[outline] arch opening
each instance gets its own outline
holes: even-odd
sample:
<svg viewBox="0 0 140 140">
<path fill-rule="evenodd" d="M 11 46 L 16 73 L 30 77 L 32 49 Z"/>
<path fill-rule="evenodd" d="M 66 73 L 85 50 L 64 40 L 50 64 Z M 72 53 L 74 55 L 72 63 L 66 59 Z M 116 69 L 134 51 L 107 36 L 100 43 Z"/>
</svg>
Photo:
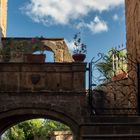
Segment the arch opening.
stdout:
<svg viewBox="0 0 140 140">
<path fill-rule="evenodd" d="M 3 118 L 0 118 L 0 125 L 1 123 L 0 130 L 1 136 L 3 135 L 5 131 L 9 129 L 11 127 L 19 123 L 27 120 L 36 119 L 40 118 L 53 120 L 62 123 L 70 128 L 71 132 L 72 132 L 73 140 L 76 140 L 78 135 L 78 123 L 72 119 L 72 118 L 67 115 L 53 110 L 52 112 L 52 110 L 40 109 L 41 108 L 37 109 L 27 109 L 21 108 L 19 109 L 11 110 L 3 114 Z"/>
<path fill-rule="evenodd" d="M 32 119 L 24 121 L 21 122 L 13 126 L 12 126 L 6 130 L 3 134 L 1 138 L 1 140 L 13 139 L 28 140 L 34 140 L 38 139 L 45 140 L 57 139 L 72 140 L 73 138 L 72 132 L 70 128 L 66 125 L 57 121 L 52 120 L 44 118 L 35 118 L 37 119 Z"/>
</svg>

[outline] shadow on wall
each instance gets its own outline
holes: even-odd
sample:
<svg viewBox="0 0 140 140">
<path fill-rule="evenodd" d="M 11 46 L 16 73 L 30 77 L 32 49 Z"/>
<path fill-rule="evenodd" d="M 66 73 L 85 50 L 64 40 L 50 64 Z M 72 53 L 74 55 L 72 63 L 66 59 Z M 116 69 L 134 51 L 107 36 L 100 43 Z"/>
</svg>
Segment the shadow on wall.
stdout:
<svg viewBox="0 0 140 140">
<path fill-rule="evenodd" d="M 95 110 L 96 114 L 100 114 L 103 113 L 103 108 L 105 107 L 105 103 L 106 95 L 105 97 L 106 93 L 101 90 L 93 90 L 93 95 L 92 99 L 93 97 L 92 102 L 93 100 L 92 104 Z"/>
</svg>

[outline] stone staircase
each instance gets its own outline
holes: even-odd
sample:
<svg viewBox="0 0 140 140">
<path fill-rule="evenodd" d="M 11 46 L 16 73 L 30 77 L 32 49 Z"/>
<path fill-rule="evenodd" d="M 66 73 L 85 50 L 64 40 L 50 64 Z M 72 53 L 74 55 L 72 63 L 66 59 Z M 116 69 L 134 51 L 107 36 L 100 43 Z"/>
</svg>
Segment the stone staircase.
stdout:
<svg viewBox="0 0 140 140">
<path fill-rule="evenodd" d="M 117 116 L 113 117 L 109 116 L 94 116 L 91 118 L 89 118 L 86 124 L 81 125 L 81 132 L 82 136 L 81 140 L 117 140 L 140 140 L 140 117 L 138 116 L 128 116 L 130 117 L 124 116 Z"/>
</svg>

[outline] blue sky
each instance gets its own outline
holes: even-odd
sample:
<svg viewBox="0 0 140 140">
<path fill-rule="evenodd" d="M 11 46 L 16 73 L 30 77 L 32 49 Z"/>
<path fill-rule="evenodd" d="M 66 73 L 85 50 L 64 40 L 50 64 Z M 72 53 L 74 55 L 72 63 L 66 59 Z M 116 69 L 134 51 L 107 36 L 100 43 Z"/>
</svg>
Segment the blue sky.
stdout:
<svg viewBox="0 0 140 140">
<path fill-rule="evenodd" d="M 50 37 L 55 38 L 59 38 L 63 37 L 68 42 L 69 48 L 71 48 L 72 40 L 75 33 L 81 31 L 82 35 L 82 40 L 87 46 L 87 57 L 86 61 L 90 61 L 92 57 L 97 55 L 98 52 L 106 52 L 111 48 L 119 45 L 126 42 L 125 22 L 124 0 L 9 0 L 8 5 L 8 14 L 7 37 L 29 37 L 42 36 L 50 38 Z"/>
</svg>

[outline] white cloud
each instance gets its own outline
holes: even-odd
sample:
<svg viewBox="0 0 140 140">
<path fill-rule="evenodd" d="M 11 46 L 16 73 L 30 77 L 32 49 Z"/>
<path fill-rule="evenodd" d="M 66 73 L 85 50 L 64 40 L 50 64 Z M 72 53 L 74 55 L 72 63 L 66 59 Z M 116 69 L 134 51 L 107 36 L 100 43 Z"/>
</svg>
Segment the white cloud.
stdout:
<svg viewBox="0 0 140 140">
<path fill-rule="evenodd" d="M 103 20 L 102 20 L 97 16 L 93 19 L 94 20 L 89 23 L 81 22 L 75 27 L 78 29 L 83 28 L 87 28 L 92 31 L 93 34 L 95 34 L 103 32 L 107 32 L 108 31 L 108 27 L 107 23 Z"/>
<path fill-rule="evenodd" d="M 75 47 L 74 42 L 73 41 L 69 41 L 65 39 L 65 41 L 70 51 L 70 52 L 74 52 L 73 51 Z"/>
<path fill-rule="evenodd" d="M 118 21 L 119 20 L 119 16 L 116 14 L 113 15 L 113 20 L 116 21 Z"/>
<path fill-rule="evenodd" d="M 71 21 L 76 19 L 80 17 L 86 16 L 89 12 L 93 11 L 97 11 L 101 12 L 106 10 L 110 10 L 110 9 L 120 5 L 124 3 L 124 0 L 31 0 L 21 9 L 36 22 L 40 22 L 44 24 L 67 24 Z"/>
</svg>

